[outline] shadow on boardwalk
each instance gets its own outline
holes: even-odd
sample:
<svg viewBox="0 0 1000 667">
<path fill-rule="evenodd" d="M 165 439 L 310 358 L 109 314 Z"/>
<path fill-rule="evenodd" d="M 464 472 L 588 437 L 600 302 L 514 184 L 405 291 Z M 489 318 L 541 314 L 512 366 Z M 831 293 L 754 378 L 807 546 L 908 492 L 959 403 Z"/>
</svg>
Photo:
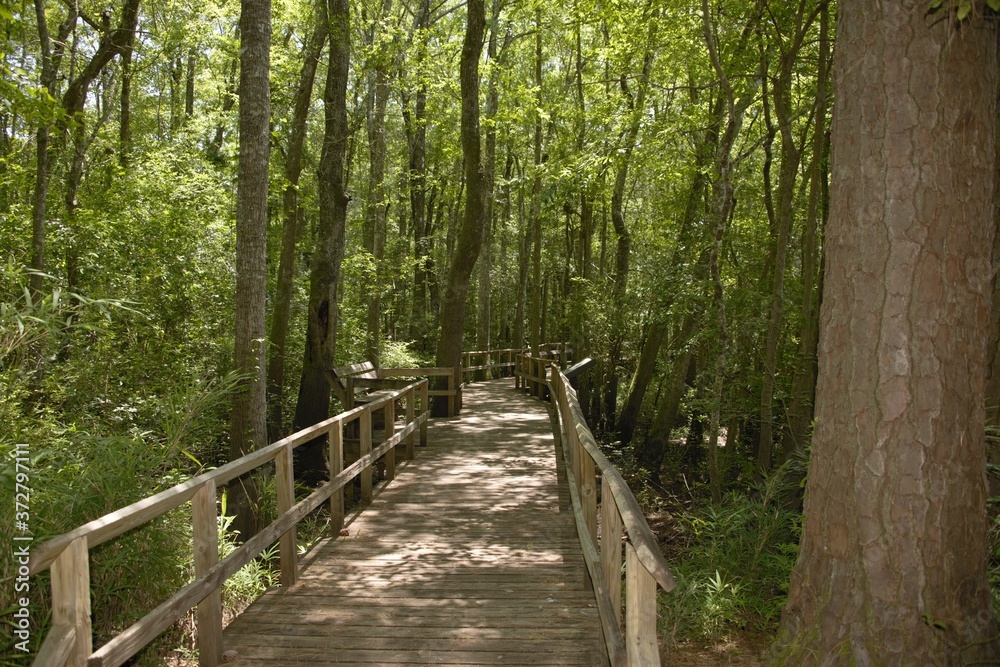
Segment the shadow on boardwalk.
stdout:
<svg viewBox="0 0 1000 667">
<path fill-rule="evenodd" d="M 225 630 L 224 647 L 237 652 L 239 665 L 431 665 L 436 664 L 601 665 L 600 624 L 593 595 L 583 590 L 584 567 L 564 477 L 558 471 L 549 418 L 544 405 L 514 390 L 510 379 L 466 386 L 462 416 L 431 422 L 428 448 L 417 448 L 417 459 L 398 468 L 396 480 L 378 490 L 374 503 L 350 523 L 348 536 L 322 542 L 305 558 L 299 582 L 289 589 L 269 591 Z"/>
</svg>

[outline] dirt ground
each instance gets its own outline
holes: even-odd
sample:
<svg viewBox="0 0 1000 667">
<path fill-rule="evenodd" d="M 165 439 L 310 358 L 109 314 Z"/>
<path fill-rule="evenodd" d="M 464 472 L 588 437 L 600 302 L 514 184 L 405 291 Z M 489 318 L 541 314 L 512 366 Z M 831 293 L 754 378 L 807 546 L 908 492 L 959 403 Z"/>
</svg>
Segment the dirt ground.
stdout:
<svg viewBox="0 0 1000 667">
<path fill-rule="evenodd" d="M 733 636 L 727 641 L 711 645 L 700 645 L 694 642 L 687 642 L 670 647 L 660 646 L 661 664 L 665 667 L 760 667 L 762 663 L 759 657 L 767 650 L 772 638 L 766 635 L 741 634 Z"/>
</svg>

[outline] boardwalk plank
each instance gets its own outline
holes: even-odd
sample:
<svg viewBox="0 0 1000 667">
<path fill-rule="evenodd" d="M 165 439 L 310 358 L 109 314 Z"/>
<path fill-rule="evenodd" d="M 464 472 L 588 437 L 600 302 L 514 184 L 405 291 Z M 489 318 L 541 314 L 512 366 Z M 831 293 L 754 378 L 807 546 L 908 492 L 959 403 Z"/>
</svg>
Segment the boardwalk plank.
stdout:
<svg viewBox="0 0 1000 667">
<path fill-rule="evenodd" d="M 430 423 L 429 447 L 417 449 L 418 460 L 398 466 L 396 481 L 376 488 L 373 504 L 348 522 L 346 536 L 323 542 L 304 558 L 299 583 L 289 589 L 271 590 L 230 624 L 224 634 L 225 649 L 236 652 L 238 665 L 485 665 L 596 665 L 602 662 L 599 619 L 593 594 L 583 590 L 583 565 L 565 480 L 558 472 L 549 421 L 544 406 L 514 391 L 509 380 L 467 386 L 462 416 Z"/>
</svg>

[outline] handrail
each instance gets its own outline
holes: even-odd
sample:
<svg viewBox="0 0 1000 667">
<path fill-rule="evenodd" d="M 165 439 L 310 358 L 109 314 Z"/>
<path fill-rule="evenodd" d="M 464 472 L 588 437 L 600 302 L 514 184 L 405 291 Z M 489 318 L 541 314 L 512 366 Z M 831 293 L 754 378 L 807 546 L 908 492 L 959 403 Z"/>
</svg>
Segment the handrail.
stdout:
<svg viewBox="0 0 1000 667">
<path fill-rule="evenodd" d="M 549 364 L 552 401 L 562 436 L 564 455 L 578 533 L 588 571 L 588 583 L 595 591 L 609 660 L 612 665 L 634 665 L 653 666 L 660 665 L 656 631 L 656 587 L 670 592 L 676 584 L 638 503 L 620 474 L 602 453 L 585 420 L 575 391 L 556 364 Z M 627 538 L 625 545 L 625 593 L 623 626 L 621 590 L 623 537 Z M 599 504 L 595 480 L 599 471 L 602 485 Z M 598 511 L 600 511 L 601 530 L 598 536 Z"/>
<path fill-rule="evenodd" d="M 503 349 L 491 349 L 462 352 L 462 382 L 474 382 L 476 372 L 484 372 L 486 380 L 495 377 L 506 377 L 512 375 L 517 375 L 518 365 L 518 358 L 531 352 L 531 348 L 507 348 Z M 566 358 L 568 351 L 567 343 L 546 343 L 539 346 L 541 353 L 557 357 L 562 360 Z M 476 364 L 473 360 L 476 356 L 480 358 Z M 497 375 L 493 373 L 499 371 Z"/>
<path fill-rule="evenodd" d="M 343 490 L 356 476 L 361 478 L 363 504 L 372 500 L 372 466 L 384 454 L 387 482 L 395 476 L 395 446 L 406 443 L 406 459 L 414 459 L 415 433 L 419 429 L 421 445 L 427 445 L 428 381 L 425 377 L 366 404 L 337 415 L 215 469 L 90 522 L 41 544 L 30 556 L 29 572 L 34 575 L 51 567 L 52 593 L 52 626 L 33 664 L 43 667 L 121 665 L 196 605 L 200 664 L 211 667 L 222 663 L 221 585 L 277 539 L 279 547 L 282 586 L 295 584 L 298 569 L 295 530 L 297 523 L 323 503 L 330 502 L 332 536 L 338 536 L 345 520 Z M 195 579 L 126 630 L 93 652 L 91 635 L 89 549 L 156 518 L 190 500 L 192 504 Z M 278 517 L 225 558 L 219 561 L 218 516 L 216 506 L 216 488 L 260 466 L 275 460 L 278 504 Z M 329 448 L 330 479 L 297 504 L 294 500 L 293 448 L 326 434 Z M 360 457 L 355 463 L 343 468 L 343 427 L 356 420 L 360 422 Z M 378 410 L 385 411 L 385 440 L 372 447 L 372 413 Z M 395 408 L 399 398 L 406 402 L 405 427 L 395 431 Z M 416 400 L 419 395 L 421 414 L 416 414 Z"/>
</svg>

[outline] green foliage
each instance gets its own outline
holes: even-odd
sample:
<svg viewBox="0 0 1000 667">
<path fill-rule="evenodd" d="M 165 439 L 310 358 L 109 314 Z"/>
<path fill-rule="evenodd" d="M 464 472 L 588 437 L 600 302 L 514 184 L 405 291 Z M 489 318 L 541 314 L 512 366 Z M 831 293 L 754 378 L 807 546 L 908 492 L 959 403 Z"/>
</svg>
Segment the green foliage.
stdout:
<svg viewBox="0 0 1000 667">
<path fill-rule="evenodd" d="M 731 492 L 719 507 L 708 505 L 680 517 L 682 536 L 678 561 L 671 564 L 679 586 L 673 591 L 660 596 L 661 613 L 668 637 L 678 641 L 693 638 L 723 639 L 735 628 L 751 627 L 760 630 L 770 630 L 775 626 L 785 601 L 790 573 L 797 557 L 801 516 L 781 503 L 783 480 L 788 468 L 782 468 L 754 495 Z"/>
<path fill-rule="evenodd" d="M 957 21 L 961 22 L 969 18 L 977 7 L 981 13 L 987 7 L 994 12 L 1000 12 L 1000 0 L 982 0 L 981 3 L 976 0 L 930 0 L 928 7 L 928 13 L 933 13 L 945 10 L 952 11 Z"/>
</svg>

